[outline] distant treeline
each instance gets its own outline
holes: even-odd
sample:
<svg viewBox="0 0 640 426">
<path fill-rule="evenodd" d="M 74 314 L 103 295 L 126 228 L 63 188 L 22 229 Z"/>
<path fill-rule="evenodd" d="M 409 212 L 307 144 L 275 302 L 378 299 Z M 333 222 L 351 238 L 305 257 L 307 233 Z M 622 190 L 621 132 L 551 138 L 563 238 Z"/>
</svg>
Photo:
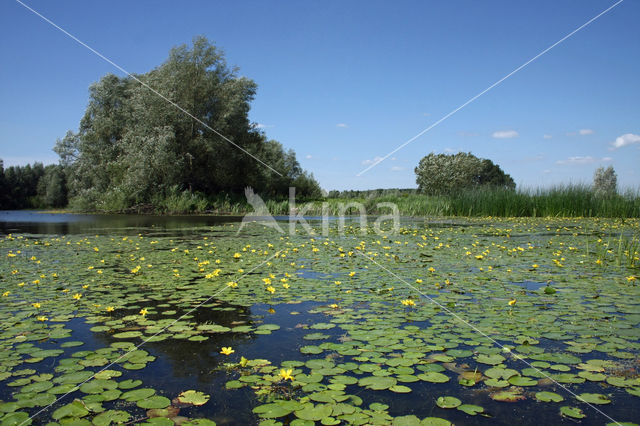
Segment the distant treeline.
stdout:
<svg viewBox="0 0 640 426">
<path fill-rule="evenodd" d="M 61 165 L 45 165 L 37 162 L 32 165 L 4 167 L 2 158 L 0 161 L 0 210 L 63 207 L 67 205 L 67 191 L 65 173 Z"/>
<path fill-rule="evenodd" d="M 336 199 L 372 198 L 375 197 L 389 196 L 404 197 L 415 194 L 418 194 L 418 188 L 406 188 L 402 189 L 398 188 L 392 188 L 390 189 L 357 190 L 346 190 L 342 191 L 334 190 L 329 191 L 327 198 Z"/>
</svg>

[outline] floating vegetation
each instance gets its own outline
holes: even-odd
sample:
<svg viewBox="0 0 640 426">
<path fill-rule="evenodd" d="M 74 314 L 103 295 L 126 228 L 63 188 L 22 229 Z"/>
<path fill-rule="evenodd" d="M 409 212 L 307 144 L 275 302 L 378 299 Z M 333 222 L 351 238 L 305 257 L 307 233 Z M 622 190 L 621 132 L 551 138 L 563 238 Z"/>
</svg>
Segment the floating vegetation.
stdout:
<svg viewBox="0 0 640 426">
<path fill-rule="evenodd" d="M 492 420 L 505 424 L 516 411 L 523 423 L 558 423 L 565 417 L 596 422 L 631 421 L 639 418 L 640 374 L 640 295 L 637 245 L 621 243 L 620 235 L 638 235 L 637 220 L 478 219 L 459 224 L 407 222 L 399 233 L 378 234 L 347 225 L 344 236 L 332 228 L 328 238 L 303 232 L 289 236 L 255 226 L 252 234 L 237 234 L 233 223 L 163 233 L 151 228 L 109 229 L 107 233 L 57 235 L 11 234 L 0 239 L 0 310 L 3 320 L 0 330 L 0 420 L 2 424 L 69 423 L 103 425 L 132 422 L 205 425 L 229 423 L 294 424 L 465 424 Z"/>
</svg>

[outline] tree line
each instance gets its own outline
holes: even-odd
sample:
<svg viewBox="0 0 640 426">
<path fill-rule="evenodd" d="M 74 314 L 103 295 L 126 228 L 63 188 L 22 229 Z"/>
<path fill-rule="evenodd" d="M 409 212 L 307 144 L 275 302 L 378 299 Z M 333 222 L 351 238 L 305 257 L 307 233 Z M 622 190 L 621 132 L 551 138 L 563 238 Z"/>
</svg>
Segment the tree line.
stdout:
<svg viewBox="0 0 640 426">
<path fill-rule="evenodd" d="M 67 199 L 71 207 L 87 211 L 123 211 L 142 205 L 159 212 L 170 199 L 194 200 L 205 206 L 209 197 L 218 197 L 222 194 L 240 195 L 248 185 L 266 198 L 286 197 L 292 185 L 301 198 L 321 197 L 320 186 L 311 174 L 302 169 L 293 150 L 286 150 L 279 142 L 270 139 L 247 117 L 258 86 L 252 80 L 238 75 L 238 69 L 227 66 L 223 53 L 204 37 L 195 37 L 192 46 L 182 45 L 170 50 L 168 60 L 147 73 L 122 77 L 109 74 L 90 86 L 88 105 L 76 131 L 70 131 L 55 143 L 54 151 L 60 156 L 60 165 L 43 167 L 41 163 L 19 168 L 8 168 L 4 174 L 2 207 L 7 208 L 20 208 L 63 204 Z M 52 193 L 59 183 L 61 194 Z"/>
<path fill-rule="evenodd" d="M 0 209 L 17 209 L 63 207 L 67 205 L 66 175 L 61 165 L 45 165 L 37 162 L 32 165 L 20 166 L 11 166 L 5 169 L 2 158 L 0 161 Z"/>
</svg>

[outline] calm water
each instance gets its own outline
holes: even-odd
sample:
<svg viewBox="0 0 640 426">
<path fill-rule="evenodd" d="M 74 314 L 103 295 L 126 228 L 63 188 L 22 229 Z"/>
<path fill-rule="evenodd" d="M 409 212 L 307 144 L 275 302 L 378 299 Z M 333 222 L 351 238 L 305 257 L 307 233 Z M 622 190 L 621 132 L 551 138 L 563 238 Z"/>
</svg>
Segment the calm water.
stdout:
<svg viewBox="0 0 640 426">
<path fill-rule="evenodd" d="M 210 402 L 201 407 L 184 408 L 179 415 L 211 418 L 219 424 L 255 424 L 259 421 L 251 412 L 251 408 L 260 404 L 250 387 L 227 392 L 224 386 L 229 377 L 215 368 L 227 360 L 219 352 L 220 346 L 231 346 L 248 359 L 265 358 L 277 365 L 286 360 L 308 360 L 298 351 L 299 345 L 308 343 L 301 338 L 308 332 L 299 325 L 327 321 L 326 315 L 308 312 L 321 305 L 329 303 L 304 302 L 297 304 L 283 304 L 272 306 L 260 304 L 226 311 L 197 310 L 191 314 L 198 323 L 209 322 L 226 326 L 233 323 L 258 324 L 263 322 L 280 325 L 280 329 L 269 335 L 243 334 L 217 334 L 202 342 L 177 341 L 171 340 L 146 344 L 143 348 L 158 358 L 141 371 L 125 371 L 126 378 L 141 379 L 144 387 L 155 388 L 159 394 L 171 398 L 186 389 L 198 389 L 211 395 Z M 369 391 L 352 384 L 345 389 L 346 393 L 358 395 L 368 403 L 379 402 L 390 405 L 389 414 L 393 416 L 414 414 L 421 418 L 432 416 L 444 417 L 457 424 L 479 424 L 483 425 L 504 424 L 605 424 L 604 417 L 585 411 L 589 416 L 581 421 L 558 417 L 557 412 L 560 405 L 574 405 L 569 401 L 553 405 L 538 403 L 532 398 L 516 403 L 497 403 L 489 398 L 488 394 L 476 388 L 463 389 L 461 394 L 460 387 L 453 381 L 435 388 L 431 383 L 413 383 L 411 394 Z M 0 234 L 113 234 L 182 235 L 186 238 L 204 227 L 239 222 L 242 217 L 220 216 L 161 216 L 60 214 L 34 211 L 0 211 Z M 54 342 L 47 341 L 37 343 L 43 348 L 52 349 L 67 340 L 80 340 L 85 343 L 82 347 L 66 349 L 60 360 L 79 350 L 94 350 L 117 341 L 107 333 L 95 333 L 89 330 L 92 326 L 79 317 L 66 324 L 74 332 L 71 338 Z M 448 394 L 464 397 L 464 403 L 482 405 L 493 417 L 470 417 L 456 410 L 449 410 L 445 413 L 434 405 L 436 397 Z M 640 411 L 634 398 L 626 395 L 624 389 L 610 389 L 616 400 L 615 413 L 626 412 L 625 419 L 640 416 Z M 512 283 L 528 290 L 536 290 L 547 283 L 516 282 Z M 321 274 L 308 269 L 303 271 L 306 277 L 333 280 L 334 276 Z M 342 331 L 337 328 L 322 331 L 331 337 L 326 341 L 338 342 Z M 12 391 L 3 381 L 0 385 L 0 399 L 10 400 Z M 581 392 L 601 392 L 596 384 L 581 385 Z M 143 409 L 126 408 L 142 420 L 146 414 Z M 47 372 L 47 366 L 35 365 L 39 372 Z M 599 406 L 603 411 L 618 417 L 606 406 Z M 562 393 L 557 387 L 552 386 L 548 390 Z M 43 415 L 41 420 L 36 419 L 35 424 L 42 423 L 47 416 Z M 607 355 L 594 353 L 594 357 Z"/>
</svg>

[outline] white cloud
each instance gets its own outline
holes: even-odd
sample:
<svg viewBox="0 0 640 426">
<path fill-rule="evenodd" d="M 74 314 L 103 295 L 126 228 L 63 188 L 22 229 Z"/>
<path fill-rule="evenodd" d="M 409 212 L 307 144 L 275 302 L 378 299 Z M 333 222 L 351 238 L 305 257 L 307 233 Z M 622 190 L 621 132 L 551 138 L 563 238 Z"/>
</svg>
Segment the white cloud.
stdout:
<svg viewBox="0 0 640 426">
<path fill-rule="evenodd" d="M 551 139 L 553 136 L 549 134 L 544 134 L 543 137 L 543 139 Z"/>
<path fill-rule="evenodd" d="M 493 139 L 494 138 L 503 139 L 514 138 L 519 136 L 518 132 L 514 130 L 503 130 L 501 131 L 497 131 L 492 134 Z"/>
<path fill-rule="evenodd" d="M 255 123 L 254 126 L 254 128 L 260 129 L 271 128 L 275 127 L 275 125 L 271 125 L 260 123 Z"/>
<path fill-rule="evenodd" d="M 348 128 L 348 125 L 344 123 L 339 123 L 335 125 L 337 126 L 335 127 L 344 128 Z"/>
<path fill-rule="evenodd" d="M 308 159 L 312 159 L 313 158 L 312 155 L 306 155 L 306 157 L 304 158 Z"/>
<path fill-rule="evenodd" d="M 375 159 L 370 160 L 370 159 L 363 160 L 361 164 L 364 165 L 369 165 L 374 164 L 379 162 L 384 158 L 377 156 L 373 158 Z"/>
<path fill-rule="evenodd" d="M 392 166 L 390 170 L 394 172 L 404 171 L 405 169 L 404 167 L 396 166 Z"/>
<path fill-rule="evenodd" d="M 578 133 L 581 135 L 590 135 L 594 133 L 594 130 L 590 129 L 580 129 Z"/>
<path fill-rule="evenodd" d="M 460 152 L 460 149 L 456 149 L 448 147 L 443 150 L 445 153 L 449 153 Z"/>
<path fill-rule="evenodd" d="M 612 161 L 612 157 L 595 158 L 591 156 L 573 156 L 568 158 L 564 160 L 560 160 L 555 163 L 565 165 L 579 165 L 592 164 L 596 162 L 607 162 Z"/>
<path fill-rule="evenodd" d="M 573 156 L 565 160 L 561 160 L 557 161 L 557 164 L 590 164 L 595 162 L 596 160 L 594 157 L 590 156 Z"/>
<path fill-rule="evenodd" d="M 553 172 L 549 169 L 545 169 L 544 171 L 543 169 L 543 174 L 549 174 Z"/>
<path fill-rule="evenodd" d="M 617 149 L 629 145 L 640 143 L 640 135 L 636 134 L 628 133 L 620 136 L 615 139 L 611 144 L 612 149 Z"/>
<path fill-rule="evenodd" d="M 424 111 L 423 116 L 427 117 L 431 115 L 430 113 L 426 112 L 425 113 Z"/>
</svg>

